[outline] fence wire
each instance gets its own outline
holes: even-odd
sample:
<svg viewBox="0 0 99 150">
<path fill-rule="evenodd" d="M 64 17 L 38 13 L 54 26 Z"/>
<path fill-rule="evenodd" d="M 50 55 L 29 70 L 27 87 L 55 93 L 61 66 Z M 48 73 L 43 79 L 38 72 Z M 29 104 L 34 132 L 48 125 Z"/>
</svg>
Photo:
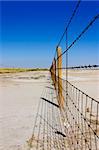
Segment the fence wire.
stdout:
<svg viewBox="0 0 99 150">
<path fill-rule="evenodd" d="M 28 140 L 28 144 L 29 150 L 63 150 L 61 149 L 65 150 L 66 148 L 66 139 L 65 130 L 62 121 L 62 119 L 59 107 L 56 96 L 56 89 L 55 91 L 54 86 L 50 77 L 49 78 L 49 83 L 45 88 L 43 93 L 40 99 L 38 106 L 37 114 L 35 119 L 33 131 L 31 138 Z"/>
<path fill-rule="evenodd" d="M 71 147 L 70 149 L 77 150 L 83 149 L 88 150 L 98 150 L 99 148 L 99 102 L 96 100 L 92 98 L 80 90 L 69 82 L 65 80 L 61 78 L 60 80 L 62 80 L 62 87 L 61 87 L 63 92 L 62 95 L 64 98 L 65 103 L 64 107 L 61 111 L 61 116 L 63 119 L 64 120 L 63 123 L 66 129 L 65 131 L 65 135 L 69 137 L 68 140 Z M 57 96 L 58 98 L 58 86 L 56 86 Z M 56 82 L 58 83 L 58 77 L 59 79 L 58 75 L 56 78 Z M 68 86 L 68 93 L 66 90 L 66 86 Z M 67 84 L 65 83 L 67 82 Z"/>
<path fill-rule="evenodd" d="M 84 150 L 99 150 L 99 101 L 93 98 L 72 84 L 68 79 L 69 73 L 68 75 L 68 70 L 74 69 L 99 69 L 99 65 L 82 65 L 69 67 L 68 62 L 69 55 L 69 51 L 86 32 L 93 25 L 95 21 L 99 19 L 99 14 L 98 14 L 92 18 L 92 19 L 70 45 L 68 45 L 68 34 L 69 30 L 68 29 L 74 17 L 76 16 L 78 8 L 79 8 L 81 1 L 79 0 L 77 3 L 75 8 L 66 27 L 64 32 L 59 41 L 56 48 L 55 55 L 50 68 L 51 78 L 49 78 L 49 83 L 46 87 L 41 97 L 38 107 L 37 114 L 35 119 L 33 131 L 32 136 L 29 141 L 29 150 Z M 65 50 L 60 53 L 62 54 L 58 55 L 58 49 L 60 46 L 63 40 L 64 37 L 65 39 Z M 65 56 L 65 67 L 62 66 L 62 57 Z M 65 79 L 63 79 L 62 73 L 65 69 Z M 61 105 L 60 101 L 64 102 Z M 61 67 L 58 66 L 60 65 Z"/>
<path fill-rule="evenodd" d="M 69 46 L 68 43 L 68 31 L 69 33 L 68 26 L 69 28 L 71 22 L 79 7 L 80 1 L 78 1 L 78 2 L 71 18 L 64 32 L 60 40 L 56 49 L 56 52 L 50 68 L 51 75 L 54 85 L 56 91 L 57 99 L 59 103 L 61 116 L 62 120 L 62 123 L 65 129 L 64 129 L 66 137 L 65 141 L 66 145 L 66 150 L 98 150 L 99 148 L 99 101 L 94 99 L 90 96 L 82 91 L 78 88 L 69 82 L 69 78 L 68 80 L 69 75 L 68 70 L 85 69 L 99 69 L 99 65 L 85 65 L 75 66 L 69 67 L 68 58 L 69 60 L 69 52 L 71 48 L 72 50 L 73 45 L 78 43 L 76 42 L 80 40 L 80 39 L 88 30 L 93 25 L 95 21 L 99 19 L 99 14 L 98 14 L 91 19 L 91 20 L 82 31 L 74 40 Z M 65 50 L 61 50 L 61 54 L 60 55 L 61 44 L 63 41 L 65 37 Z M 65 63 L 65 67 L 62 66 L 63 60 L 62 61 L 64 55 Z M 61 105 L 60 101 L 64 101 L 64 105 Z M 63 72 L 65 72 L 65 74 L 63 77 Z M 62 78 L 66 77 L 65 78 L 65 79 Z"/>
</svg>

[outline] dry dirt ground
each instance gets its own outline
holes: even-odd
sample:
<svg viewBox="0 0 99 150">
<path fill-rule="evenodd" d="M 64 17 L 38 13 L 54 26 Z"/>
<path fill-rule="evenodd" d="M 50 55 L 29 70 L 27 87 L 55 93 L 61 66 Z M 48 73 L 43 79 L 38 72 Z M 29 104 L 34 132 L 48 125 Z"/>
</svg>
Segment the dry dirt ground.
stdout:
<svg viewBox="0 0 99 150">
<path fill-rule="evenodd" d="M 4 74 L 0 75 L 0 150 L 21 150 L 26 148 L 23 148 L 26 143 L 26 142 L 30 137 L 32 133 L 33 127 L 33 122 L 35 118 L 36 113 L 39 99 L 40 99 L 42 92 L 45 86 L 48 81 L 47 80 L 48 72 L 25 72 L 27 73 Z"/>
<path fill-rule="evenodd" d="M 0 150 L 26 150 L 27 148 L 23 146 L 26 145 L 26 141 L 30 138 L 33 128 L 33 124 L 35 117 L 39 100 L 42 94 L 42 92 L 44 88 L 47 84 L 48 80 L 49 72 L 45 71 L 46 72 L 39 71 L 41 72 L 29 72 L 8 74 L 4 74 L 0 75 Z M 99 100 L 99 72 L 98 70 L 96 70 L 90 71 L 92 70 L 85 71 L 81 70 L 83 71 L 69 71 L 69 81 L 73 84 L 75 85 L 83 91 L 94 98 Z M 63 72 L 63 76 L 65 79 L 65 72 Z"/>
</svg>

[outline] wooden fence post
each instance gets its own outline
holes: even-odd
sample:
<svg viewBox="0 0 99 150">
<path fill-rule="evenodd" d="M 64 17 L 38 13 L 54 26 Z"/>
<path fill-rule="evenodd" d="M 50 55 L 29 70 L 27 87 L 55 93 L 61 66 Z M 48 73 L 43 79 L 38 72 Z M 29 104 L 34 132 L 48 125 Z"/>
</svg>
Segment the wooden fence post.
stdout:
<svg viewBox="0 0 99 150">
<path fill-rule="evenodd" d="M 57 66 L 58 70 L 57 68 L 58 72 L 58 101 L 61 109 L 62 108 L 64 107 L 64 99 L 62 93 L 62 89 L 63 91 L 62 87 L 63 89 L 62 84 L 62 68 L 61 70 L 62 66 L 62 55 L 61 57 L 62 52 L 60 47 L 58 47 L 57 50 Z"/>
<path fill-rule="evenodd" d="M 53 64 L 53 68 L 54 80 L 54 84 L 56 90 L 56 59 L 54 57 Z"/>
<path fill-rule="evenodd" d="M 52 78 L 54 84 L 54 63 L 52 61 Z"/>
<path fill-rule="evenodd" d="M 51 75 L 51 76 L 53 82 L 53 62 L 50 69 Z"/>
</svg>

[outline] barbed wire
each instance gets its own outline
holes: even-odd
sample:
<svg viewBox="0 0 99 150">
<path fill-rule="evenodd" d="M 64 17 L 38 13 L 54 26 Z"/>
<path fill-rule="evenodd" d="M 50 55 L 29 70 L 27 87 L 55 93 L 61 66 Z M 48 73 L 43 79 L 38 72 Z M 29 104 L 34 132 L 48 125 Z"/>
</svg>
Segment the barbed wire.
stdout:
<svg viewBox="0 0 99 150">
<path fill-rule="evenodd" d="M 68 22 L 64 32 L 63 33 L 56 47 L 54 58 L 55 58 L 57 51 L 57 49 L 61 42 L 66 33 L 67 29 L 69 28 L 70 24 L 71 23 L 73 19 L 76 14 L 77 10 L 79 7 L 81 0 L 78 0 L 78 1 L 75 8 L 74 9 L 74 10 Z"/>
<path fill-rule="evenodd" d="M 59 41 L 57 45 L 57 48 L 59 46 L 65 34 L 67 29 L 69 28 L 70 24 L 71 23 L 73 19 L 76 14 L 77 10 L 79 7 L 81 0 L 78 0 L 77 4 L 72 14 L 68 23 L 64 32 Z"/>
<path fill-rule="evenodd" d="M 70 45 L 58 58 L 57 56 L 57 61 L 59 58 L 60 57 L 66 53 L 76 42 L 80 39 L 89 28 L 90 27 L 91 27 L 96 20 L 99 19 L 99 14 L 95 16 L 94 16 L 90 22 L 83 30 L 79 35 L 78 37 L 77 35 L 77 37 Z"/>
</svg>

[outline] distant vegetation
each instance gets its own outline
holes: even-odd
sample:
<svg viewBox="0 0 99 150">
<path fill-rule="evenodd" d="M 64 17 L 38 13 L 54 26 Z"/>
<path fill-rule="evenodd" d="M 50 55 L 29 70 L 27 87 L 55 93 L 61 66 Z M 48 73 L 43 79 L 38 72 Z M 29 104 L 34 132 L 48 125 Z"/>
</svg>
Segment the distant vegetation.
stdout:
<svg viewBox="0 0 99 150">
<path fill-rule="evenodd" d="M 0 68 L 0 74 L 7 73 L 15 73 L 22 72 L 35 71 L 48 71 L 50 69 L 44 68 Z"/>
<path fill-rule="evenodd" d="M 87 69 L 90 68 L 88 69 L 94 68 L 92 69 L 99 68 L 99 65 L 87 65 L 89 66 L 85 65 L 85 66 L 81 66 L 69 67 L 66 69 L 82 69 L 80 68 L 85 69 L 83 68 Z"/>
</svg>

